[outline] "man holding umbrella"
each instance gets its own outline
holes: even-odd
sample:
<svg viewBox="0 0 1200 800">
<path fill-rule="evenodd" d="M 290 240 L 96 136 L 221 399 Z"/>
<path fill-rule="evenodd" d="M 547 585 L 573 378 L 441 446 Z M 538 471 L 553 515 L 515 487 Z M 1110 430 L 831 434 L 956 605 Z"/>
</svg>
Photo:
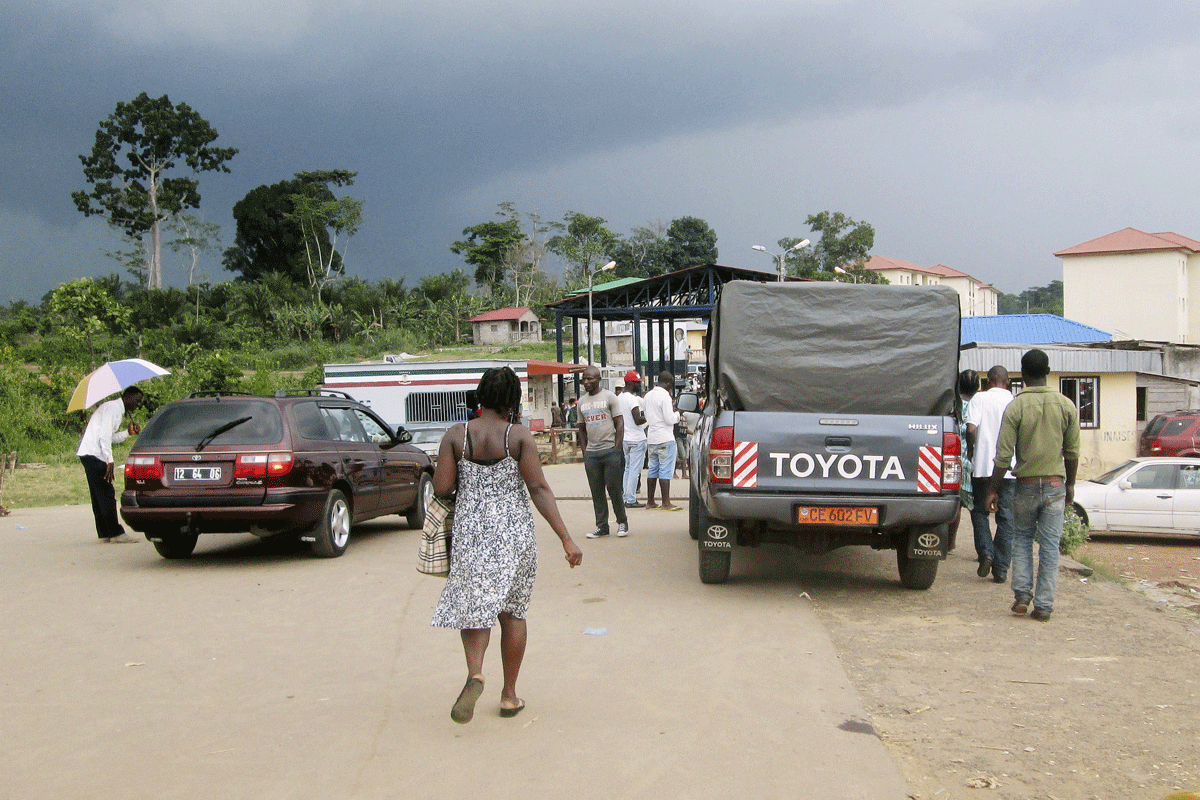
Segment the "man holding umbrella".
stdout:
<svg viewBox="0 0 1200 800">
<path fill-rule="evenodd" d="M 118 518 L 114 486 L 114 464 L 112 445 L 140 432 L 140 426 L 131 420 L 127 429 L 122 429 L 123 416 L 140 408 L 143 401 L 143 392 L 135 386 L 128 386 L 120 397 L 101 404 L 92 415 L 87 425 L 77 452 L 86 473 L 97 533 L 101 542 L 118 543 L 136 542 L 140 540 L 126 534 Z"/>
</svg>

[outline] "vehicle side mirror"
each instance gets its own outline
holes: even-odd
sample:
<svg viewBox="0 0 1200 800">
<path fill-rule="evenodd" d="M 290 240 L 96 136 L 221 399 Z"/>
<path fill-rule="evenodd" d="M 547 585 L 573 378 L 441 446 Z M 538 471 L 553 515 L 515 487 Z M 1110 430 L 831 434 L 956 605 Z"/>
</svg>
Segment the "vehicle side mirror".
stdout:
<svg viewBox="0 0 1200 800">
<path fill-rule="evenodd" d="M 698 394 L 694 392 L 684 392 L 679 395 L 677 402 L 677 408 L 679 412 L 696 413 L 700 412 L 699 399 Z"/>
<path fill-rule="evenodd" d="M 1129 490 L 1133 488 L 1131 482 L 1127 479 L 1123 479 L 1118 482 L 1118 487 L 1123 490 Z"/>
<path fill-rule="evenodd" d="M 402 444 L 407 444 L 411 442 L 413 437 L 411 432 L 401 427 L 396 434 L 396 440 Z"/>
</svg>

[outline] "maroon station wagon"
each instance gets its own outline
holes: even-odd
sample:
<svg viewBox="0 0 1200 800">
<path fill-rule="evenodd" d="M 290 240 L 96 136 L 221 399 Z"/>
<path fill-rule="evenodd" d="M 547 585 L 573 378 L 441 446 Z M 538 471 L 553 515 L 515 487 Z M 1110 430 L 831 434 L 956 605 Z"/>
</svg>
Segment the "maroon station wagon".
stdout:
<svg viewBox="0 0 1200 800">
<path fill-rule="evenodd" d="M 420 528 L 432 489 L 432 462 L 426 454 L 408 443 L 411 436 L 402 429 L 396 433 L 368 408 L 343 393 L 324 390 L 280 392 L 271 397 L 205 392 L 163 405 L 146 424 L 126 460 L 121 512 L 127 525 L 145 534 L 164 558 L 190 557 L 200 533 L 247 532 L 260 536 L 292 535 L 310 543 L 315 556 L 336 557 L 345 551 L 352 524 L 389 514 L 405 514 L 410 527 Z"/>
</svg>

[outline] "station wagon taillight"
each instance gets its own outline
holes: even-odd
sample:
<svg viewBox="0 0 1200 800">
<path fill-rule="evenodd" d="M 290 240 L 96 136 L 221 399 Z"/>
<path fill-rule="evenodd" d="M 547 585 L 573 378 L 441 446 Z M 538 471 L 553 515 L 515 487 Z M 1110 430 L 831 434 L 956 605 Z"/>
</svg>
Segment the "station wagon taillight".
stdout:
<svg viewBox="0 0 1200 800">
<path fill-rule="evenodd" d="M 955 492 L 959 491 L 962 479 L 961 440 L 958 434 L 953 432 L 944 432 L 943 439 L 942 488 L 944 492 Z"/>
<path fill-rule="evenodd" d="M 157 456 L 129 456 L 124 466 L 124 477 L 135 480 L 161 480 L 163 473 L 162 464 Z"/>
<path fill-rule="evenodd" d="M 237 456 L 234 467 L 234 478 L 262 478 L 270 476 L 278 476 L 287 474 L 292 468 L 295 455 L 291 452 L 264 454 L 243 454 Z"/>
<path fill-rule="evenodd" d="M 732 484 L 733 462 L 733 428 L 730 426 L 716 427 L 712 434 L 709 461 L 710 480 L 712 483 L 727 484 Z"/>
</svg>

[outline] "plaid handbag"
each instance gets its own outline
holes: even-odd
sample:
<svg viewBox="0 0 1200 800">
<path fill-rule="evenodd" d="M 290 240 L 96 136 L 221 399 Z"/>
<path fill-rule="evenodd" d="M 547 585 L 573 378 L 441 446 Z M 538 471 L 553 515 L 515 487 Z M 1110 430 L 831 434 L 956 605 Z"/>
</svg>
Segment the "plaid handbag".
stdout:
<svg viewBox="0 0 1200 800">
<path fill-rule="evenodd" d="M 449 573 L 452 529 L 454 516 L 454 499 L 445 500 L 433 495 L 426 509 L 419 552 L 417 570 L 422 573 L 446 578 Z"/>
</svg>

